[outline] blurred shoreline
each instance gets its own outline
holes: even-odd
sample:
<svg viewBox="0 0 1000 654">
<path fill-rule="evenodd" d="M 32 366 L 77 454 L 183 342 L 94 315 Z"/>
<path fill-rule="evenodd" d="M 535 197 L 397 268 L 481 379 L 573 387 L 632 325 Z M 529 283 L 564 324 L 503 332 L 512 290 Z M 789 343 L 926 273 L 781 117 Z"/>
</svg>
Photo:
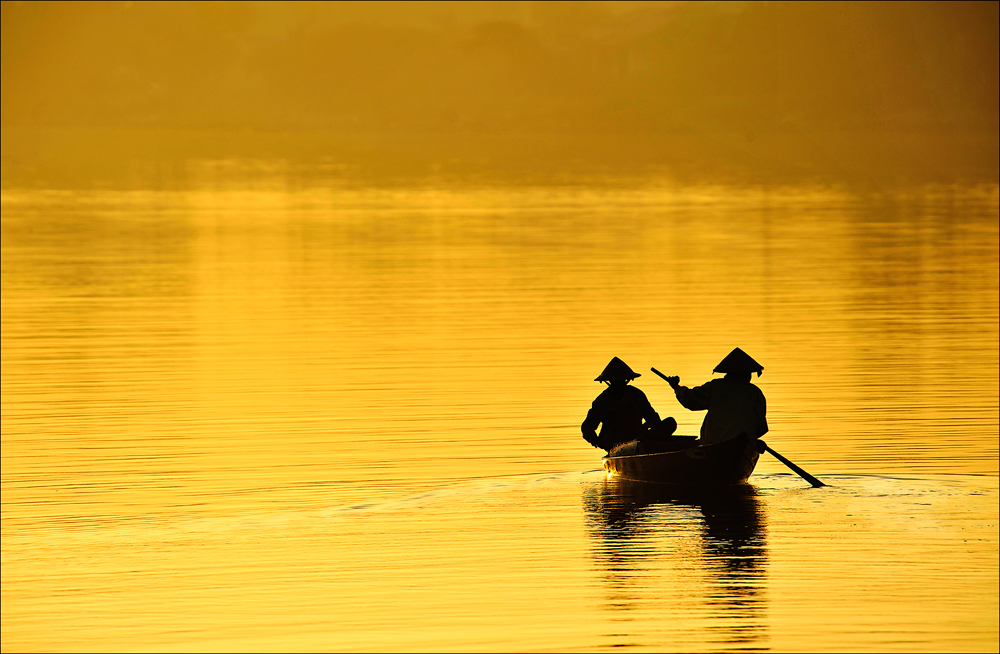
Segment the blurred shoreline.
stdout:
<svg viewBox="0 0 1000 654">
<path fill-rule="evenodd" d="M 979 130 L 839 130 L 800 132 L 687 132 L 619 133 L 393 130 L 382 131 L 118 128 L 3 127 L 0 187 L 7 189 L 185 188 L 223 183 L 253 183 L 279 180 L 308 186 L 455 185 L 564 185 L 620 183 L 654 179 L 681 184 L 778 185 L 813 184 L 875 189 L 931 184 L 996 184 L 1000 178 L 999 133 Z"/>
<path fill-rule="evenodd" d="M 997 182 L 1000 172 L 998 3 L 907 3 L 466 2 L 210 3 L 2 3 L 2 184 L 4 188 L 182 187 L 209 182 L 218 171 L 235 180 L 279 179 L 310 184 L 586 184 L 629 179 L 691 183 L 775 185 L 829 184 L 876 189 L 927 184 Z"/>
</svg>

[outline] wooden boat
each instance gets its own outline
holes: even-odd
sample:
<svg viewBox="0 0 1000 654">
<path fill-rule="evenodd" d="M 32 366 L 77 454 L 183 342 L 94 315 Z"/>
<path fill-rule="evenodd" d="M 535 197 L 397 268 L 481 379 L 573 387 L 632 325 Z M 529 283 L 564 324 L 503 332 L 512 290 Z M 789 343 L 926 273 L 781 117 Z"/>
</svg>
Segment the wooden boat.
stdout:
<svg viewBox="0 0 1000 654">
<path fill-rule="evenodd" d="M 657 441 L 634 441 L 620 445 L 612 450 L 603 460 L 605 470 L 612 474 L 628 480 L 677 485 L 702 486 L 721 486 L 745 482 L 753 472 L 760 454 L 757 441 L 742 434 L 736 438 L 712 445 L 695 445 L 694 436 L 675 436 Z"/>
</svg>

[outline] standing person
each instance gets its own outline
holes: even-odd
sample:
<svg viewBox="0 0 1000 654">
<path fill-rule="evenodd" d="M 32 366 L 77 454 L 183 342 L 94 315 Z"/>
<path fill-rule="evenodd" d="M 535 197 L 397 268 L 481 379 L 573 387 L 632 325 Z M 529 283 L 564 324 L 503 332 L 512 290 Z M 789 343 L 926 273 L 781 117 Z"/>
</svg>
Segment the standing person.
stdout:
<svg viewBox="0 0 1000 654">
<path fill-rule="evenodd" d="M 736 437 L 743 433 L 752 439 L 762 437 L 768 430 L 766 419 L 766 400 L 761 390 L 751 383 L 752 373 L 756 372 L 759 378 L 764 368 L 737 346 L 712 372 L 726 373 L 724 378 L 712 380 L 700 386 L 689 388 L 680 385 L 678 376 L 666 377 L 681 405 L 692 411 L 709 410 L 701 426 L 700 444 L 719 443 Z"/>
<path fill-rule="evenodd" d="M 595 381 L 607 383 L 608 387 L 594 401 L 581 427 L 584 439 L 595 447 L 609 451 L 619 444 L 648 436 L 657 437 L 668 436 L 676 427 L 676 423 L 671 417 L 662 422 L 643 392 L 628 383 L 641 375 L 631 370 L 619 357 L 614 357 Z M 599 437 L 596 430 L 600 424 L 601 429 Z"/>
</svg>

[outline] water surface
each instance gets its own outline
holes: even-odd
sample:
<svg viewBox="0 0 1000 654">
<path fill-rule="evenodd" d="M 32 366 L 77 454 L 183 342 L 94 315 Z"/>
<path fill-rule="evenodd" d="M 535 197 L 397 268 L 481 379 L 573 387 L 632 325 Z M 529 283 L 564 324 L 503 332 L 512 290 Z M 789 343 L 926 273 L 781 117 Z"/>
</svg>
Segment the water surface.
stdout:
<svg viewBox="0 0 1000 654">
<path fill-rule="evenodd" d="M 998 634 L 998 192 L 995 186 L 925 187 L 877 195 L 827 187 L 745 188 L 614 182 L 557 187 L 318 188 L 280 180 L 272 184 L 206 184 L 182 191 L 2 192 L 3 645 L 5 650 L 686 650 L 996 650 Z M 653 366 L 690 384 L 708 380 L 715 364 L 737 344 L 763 364 L 771 446 L 831 485 L 813 490 L 771 458 L 763 458 L 750 486 L 719 497 L 667 495 L 605 479 L 597 452 L 580 439 L 579 424 L 600 387 L 591 381 L 614 355 L 641 372 Z M 682 433 L 697 433 L 701 415 L 679 408 L 665 384 L 648 372 L 637 380 L 661 415 L 674 415 Z"/>
</svg>

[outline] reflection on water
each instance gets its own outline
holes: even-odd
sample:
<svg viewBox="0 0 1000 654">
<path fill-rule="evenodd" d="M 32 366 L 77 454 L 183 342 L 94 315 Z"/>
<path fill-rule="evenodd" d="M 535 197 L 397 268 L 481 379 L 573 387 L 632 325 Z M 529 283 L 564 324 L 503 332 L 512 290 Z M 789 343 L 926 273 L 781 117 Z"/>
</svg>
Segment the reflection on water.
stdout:
<svg viewBox="0 0 1000 654">
<path fill-rule="evenodd" d="M 828 188 L 679 187 L 659 181 L 621 185 L 606 179 L 601 186 L 525 187 L 318 188 L 288 183 L 202 186 L 176 191 L 2 192 L 2 618 L 3 650 L 554 650 L 622 647 L 690 651 L 767 647 L 801 652 L 819 642 L 850 650 L 981 649 L 996 643 L 998 379 L 998 187 L 927 187 L 875 196 Z M 766 366 L 758 382 L 768 399 L 769 444 L 832 486 L 814 490 L 767 456 L 736 497 L 663 497 L 586 478 L 582 511 L 578 476 L 599 466 L 600 454 L 580 439 L 580 425 L 598 387 L 592 381 L 612 355 L 698 382 L 737 344 Z M 675 415 L 681 434 L 696 434 L 703 415 L 681 410 L 666 384 L 647 374 L 637 381 L 661 416 Z M 969 476 L 943 494 L 947 478 Z M 498 487 L 496 479 L 537 480 Z M 922 486 L 898 480 L 923 474 Z"/>
<path fill-rule="evenodd" d="M 705 581 L 703 600 L 712 619 L 709 628 L 720 649 L 766 649 L 768 634 L 766 615 L 767 536 L 764 513 L 756 488 L 748 484 L 713 489 L 675 488 L 608 477 L 585 488 L 583 498 L 594 555 L 604 573 L 602 577 L 608 589 L 610 608 L 627 613 L 643 602 L 648 585 L 643 582 L 652 567 L 674 567 L 674 573 L 699 576 Z M 671 604 L 680 598 L 665 598 Z"/>
</svg>

